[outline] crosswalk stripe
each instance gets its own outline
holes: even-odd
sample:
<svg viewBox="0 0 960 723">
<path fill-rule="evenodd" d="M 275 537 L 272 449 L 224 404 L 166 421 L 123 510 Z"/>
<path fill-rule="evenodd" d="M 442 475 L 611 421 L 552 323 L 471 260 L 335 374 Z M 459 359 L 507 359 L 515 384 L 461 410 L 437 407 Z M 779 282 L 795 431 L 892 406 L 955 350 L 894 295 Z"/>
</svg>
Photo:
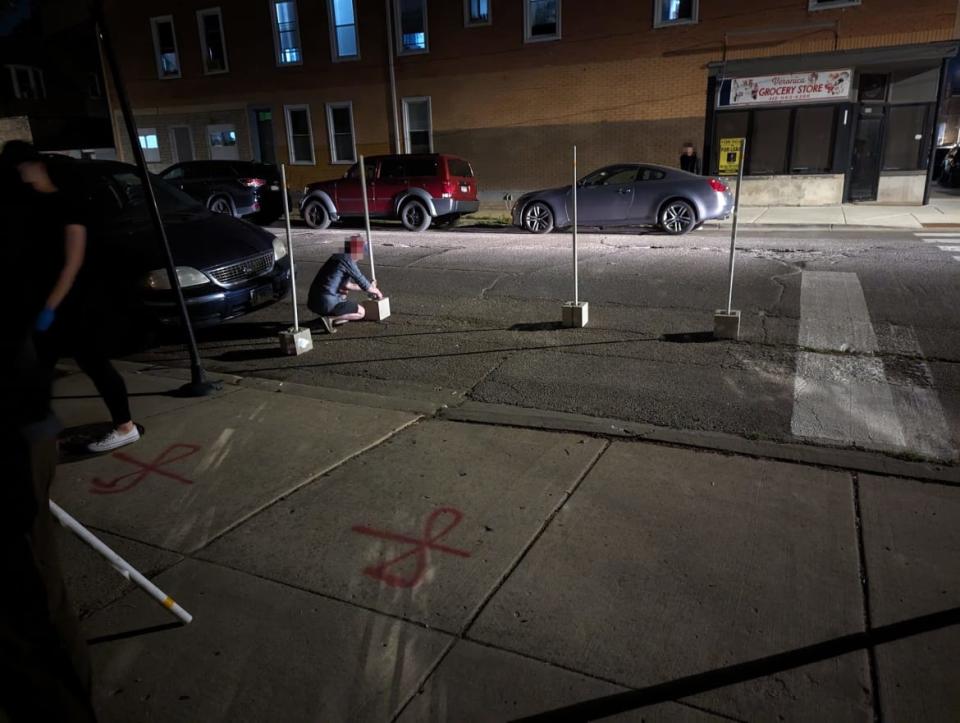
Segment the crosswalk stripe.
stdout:
<svg viewBox="0 0 960 723">
<path fill-rule="evenodd" d="M 960 238 L 960 233 L 956 232 L 944 232 L 940 233 L 936 232 L 918 232 L 913 235 L 922 238 Z"/>
<path fill-rule="evenodd" d="M 949 252 L 960 252 L 960 245 L 940 245 L 937 247 L 941 250 Z"/>
</svg>

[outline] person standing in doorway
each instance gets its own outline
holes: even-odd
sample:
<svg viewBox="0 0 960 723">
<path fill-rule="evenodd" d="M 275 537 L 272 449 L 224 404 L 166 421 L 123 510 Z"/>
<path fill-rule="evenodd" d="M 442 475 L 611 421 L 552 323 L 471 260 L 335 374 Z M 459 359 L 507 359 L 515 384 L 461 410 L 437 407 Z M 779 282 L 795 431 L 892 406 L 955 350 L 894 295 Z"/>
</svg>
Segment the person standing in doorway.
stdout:
<svg viewBox="0 0 960 723">
<path fill-rule="evenodd" d="M 90 443 L 87 448 L 94 453 L 106 452 L 140 440 L 140 431 L 132 420 L 125 382 L 110 362 L 107 350 L 107 325 L 108 300 L 102 297 L 106 284 L 99 280 L 95 262 L 88 258 L 87 230 L 83 212 L 70 196 L 53 183 L 46 161 L 30 144 L 22 141 L 9 141 L 0 154 L 0 166 L 16 170 L 21 182 L 16 190 L 23 229 L 19 243 L 29 244 L 31 259 L 23 273 L 29 278 L 21 303 L 27 304 L 34 315 L 35 343 L 38 357 L 51 373 L 61 356 L 72 356 L 82 371 L 90 377 L 109 410 L 113 428 L 101 438 Z"/>
<path fill-rule="evenodd" d="M 355 301 L 349 300 L 347 296 L 349 291 L 363 291 L 375 299 L 382 299 L 384 294 L 377 288 L 376 281 L 368 281 L 356 264 L 364 258 L 365 244 L 361 237 L 355 236 L 346 239 L 344 253 L 333 254 L 319 270 L 309 289 L 307 305 L 309 309 L 320 316 L 321 321 L 328 333 L 334 333 L 339 325 L 350 322 L 362 320 L 365 316 L 364 308 Z"/>
<path fill-rule="evenodd" d="M 698 175 L 701 175 L 701 162 L 697 154 L 693 143 L 688 142 L 683 145 L 680 157 L 680 168 L 684 171 Z"/>
</svg>

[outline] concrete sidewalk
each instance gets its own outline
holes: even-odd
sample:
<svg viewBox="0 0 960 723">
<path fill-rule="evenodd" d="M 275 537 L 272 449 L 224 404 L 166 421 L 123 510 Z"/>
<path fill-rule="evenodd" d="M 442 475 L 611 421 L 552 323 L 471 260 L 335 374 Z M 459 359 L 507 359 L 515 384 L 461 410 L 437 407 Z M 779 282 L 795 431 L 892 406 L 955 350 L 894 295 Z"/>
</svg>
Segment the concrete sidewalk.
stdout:
<svg viewBox="0 0 960 723">
<path fill-rule="evenodd" d="M 123 365 L 144 439 L 111 455 L 64 461 L 51 496 L 195 615 L 189 627 L 156 628 L 174 619 L 65 532 L 62 547 L 71 590 L 92 644 L 97 707 L 103 721 L 277 721 L 504 720 L 580 704 L 577 715 L 557 713 L 554 719 L 578 719 L 619 710 L 620 720 L 872 720 L 952 720 L 960 708 L 960 566 L 960 486 L 625 438 L 573 427 L 575 419 L 506 424 L 453 421 L 441 402 L 331 391 L 233 383 L 206 400 L 172 397 L 178 374 Z M 104 419 L 106 413 L 85 377 L 72 373 L 57 382 L 55 406 L 74 432 Z"/>
</svg>

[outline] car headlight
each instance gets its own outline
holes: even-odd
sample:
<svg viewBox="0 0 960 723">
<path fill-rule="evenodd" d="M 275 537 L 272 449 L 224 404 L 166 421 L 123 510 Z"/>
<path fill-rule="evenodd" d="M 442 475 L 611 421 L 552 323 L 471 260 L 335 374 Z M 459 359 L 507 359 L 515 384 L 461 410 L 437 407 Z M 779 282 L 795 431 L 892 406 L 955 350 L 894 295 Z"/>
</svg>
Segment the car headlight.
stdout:
<svg viewBox="0 0 960 723">
<path fill-rule="evenodd" d="M 285 243 L 281 239 L 274 237 L 272 241 L 275 260 L 278 261 L 287 255 L 288 251 Z"/>
<path fill-rule="evenodd" d="M 192 267 L 180 266 L 175 268 L 181 288 L 185 288 L 209 283 L 208 277 L 200 271 Z M 157 290 L 167 290 L 171 289 L 169 277 L 166 269 L 157 269 L 148 273 L 142 280 L 142 285 L 148 289 Z"/>
</svg>

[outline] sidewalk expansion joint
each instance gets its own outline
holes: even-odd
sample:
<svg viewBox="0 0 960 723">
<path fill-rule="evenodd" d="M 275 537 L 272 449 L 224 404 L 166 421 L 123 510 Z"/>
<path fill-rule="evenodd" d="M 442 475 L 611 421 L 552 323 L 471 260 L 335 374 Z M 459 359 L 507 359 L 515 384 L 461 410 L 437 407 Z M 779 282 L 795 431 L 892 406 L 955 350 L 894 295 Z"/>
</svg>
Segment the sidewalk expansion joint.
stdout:
<svg viewBox="0 0 960 723">
<path fill-rule="evenodd" d="M 861 498 L 859 478 L 859 474 L 855 471 L 850 473 L 851 478 L 852 498 L 854 509 L 854 519 L 857 542 L 859 577 L 860 582 L 864 624 L 865 631 L 869 634 L 873 630 L 867 561 L 863 533 L 863 524 L 861 510 Z M 867 645 L 867 661 L 870 679 L 872 708 L 875 723 L 882 723 L 883 719 L 879 686 L 879 679 L 875 645 Z"/>
</svg>

